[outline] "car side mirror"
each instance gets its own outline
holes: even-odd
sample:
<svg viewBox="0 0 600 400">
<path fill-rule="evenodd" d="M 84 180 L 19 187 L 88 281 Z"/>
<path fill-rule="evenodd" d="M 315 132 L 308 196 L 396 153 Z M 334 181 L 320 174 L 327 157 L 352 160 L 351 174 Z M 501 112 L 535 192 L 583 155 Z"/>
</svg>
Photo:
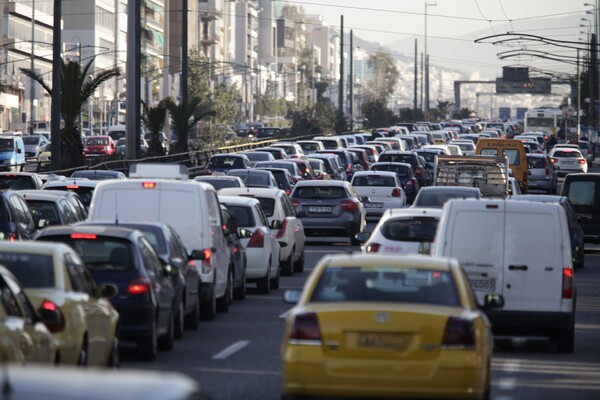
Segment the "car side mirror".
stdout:
<svg viewBox="0 0 600 400">
<path fill-rule="evenodd" d="M 290 304 L 297 304 L 300 299 L 302 293 L 302 289 L 286 289 L 283 294 L 283 299 L 285 303 Z"/>
<path fill-rule="evenodd" d="M 111 283 L 104 283 L 100 284 L 100 297 L 108 299 L 112 299 L 118 296 L 119 292 L 118 288 L 115 284 Z"/>
<path fill-rule="evenodd" d="M 501 294 L 490 293 L 485 295 L 483 308 L 486 309 L 502 308 L 503 307 L 505 303 L 504 298 Z"/>
<path fill-rule="evenodd" d="M 278 220 L 273 220 L 270 225 L 270 228 L 273 229 L 280 229 L 283 225 L 282 221 Z"/>
<path fill-rule="evenodd" d="M 190 254 L 189 255 L 189 259 L 192 260 L 197 260 L 201 261 L 208 257 L 206 255 L 207 252 L 203 250 L 192 250 Z"/>
<path fill-rule="evenodd" d="M 42 229 L 47 226 L 50 225 L 50 221 L 45 219 L 39 219 L 37 223 L 37 225 L 38 229 Z"/>
<path fill-rule="evenodd" d="M 360 232 L 355 235 L 355 237 L 356 239 L 361 242 L 364 243 L 368 240 L 371 234 L 371 232 Z"/>
<path fill-rule="evenodd" d="M 238 232 L 238 237 L 241 239 L 247 239 L 251 237 L 253 233 L 253 232 L 247 229 L 243 228 L 240 228 Z"/>
<path fill-rule="evenodd" d="M 301 211 L 296 211 L 296 216 L 299 218 L 303 218 L 307 217 L 308 214 L 307 213 L 305 210 L 299 210 Z"/>
</svg>

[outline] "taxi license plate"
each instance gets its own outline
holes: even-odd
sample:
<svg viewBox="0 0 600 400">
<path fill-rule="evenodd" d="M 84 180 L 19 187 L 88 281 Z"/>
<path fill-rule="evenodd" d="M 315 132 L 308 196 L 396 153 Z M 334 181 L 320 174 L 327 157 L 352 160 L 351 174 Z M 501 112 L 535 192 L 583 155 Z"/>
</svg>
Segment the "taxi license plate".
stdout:
<svg viewBox="0 0 600 400">
<path fill-rule="evenodd" d="M 225 172 L 217 171 L 216 172 L 212 172 L 212 175 L 215 176 L 223 176 L 227 174 Z"/>
<path fill-rule="evenodd" d="M 376 203 L 368 202 L 363 204 L 366 206 L 364 207 L 369 208 L 383 208 L 383 203 Z"/>
<path fill-rule="evenodd" d="M 332 207 L 314 206 L 316 207 L 308 207 L 308 212 L 313 213 L 329 213 L 332 211 Z"/>
<path fill-rule="evenodd" d="M 396 349 L 406 349 L 409 344 L 405 335 L 390 333 L 358 333 L 357 340 L 357 346 L 363 348 L 373 348 Z"/>
<path fill-rule="evenodd" d="M 485 279 L 481 280 L 470 280 L 470 282 L 471 286 L 474 291 L 483 292 L 494 292 L 496 288 L 496 280 L 494 279 Z"/>
</svg>

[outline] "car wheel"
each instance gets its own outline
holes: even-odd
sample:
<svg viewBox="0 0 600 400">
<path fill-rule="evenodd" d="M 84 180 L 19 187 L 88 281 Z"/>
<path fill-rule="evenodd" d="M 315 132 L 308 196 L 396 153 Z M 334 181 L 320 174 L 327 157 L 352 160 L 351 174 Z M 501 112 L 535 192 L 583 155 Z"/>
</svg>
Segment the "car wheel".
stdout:
<svg viewBox="0 0 600 400">
<path fill-rule="evenodd" d="M 574 252 L 573 268 L 577 270 L 582 269 L 583 269 L 584 265 L 584 259 L 585 255 L 584 250 L 577 246 Z"/>
<path fill-rule="evenodd" d="M 300 273 L 304 271 L 304 264 L 305 260 L 304 253 L 302 253 L 300 258 L 294 264 L 294 272 L 296 272 Z"/>
<path fill-rule="evenodd" d="M 242 278 L 240 287 L 234 289 L 234 294 L 233 292 L 234 299 L 238 300 L 242 300 L 245 299 L 246 295 L 246 284 L 245 271 L 244 273 L 244 277 Z"/>
<path fill-rule="evenodd" d="M 280 268 L 281 270 L 281 276 L 292 276 L 293 272 L 293 255 L 294 251 L 293 249 L 290 255 L 287 260 L 286 260 L 282 263 Z"/>
<path fill-rule="evenodd" d="M 260 294 L 269 294 L 270 288 L 270 264 L 269 266 L 266 275 L 262 278 L 260 278 L 257 282 L 257 289 Z"/>
<path fill-rule="evenodd" d="M 119 368 L 120 364 L 120 345 L 119 340 L 118 333 L 115 333 L 111 349 L 111 353 L 108 360 L 107 365 L 110 368 L 115 368 L 113 369 Z"/>
<path fill-rule="evenodd" d="M 183 304 L 180 300 L 177 313 L 175 317 L 174 331 L 174 335 L 175 339 L 179 339 L 183 337 L 184 325 L 184 311 Z"/>
<path fill-rule="evenodd" d="M 575 330 L 573 325 L 569 330 L 562 331 L 558 334 L 556 338 L 557 344 L 557 351 L 561 353 L 571 353 L 574 351 L 575 341 Z"/>
<path fill-rule="evenodd" d="M 148 336 L 139 340 L 137 346 L 138 353 L 138 357 L 142 360 L 147 361 L 154 361 L 157 356 L 158 347 L 157 342 L 156 321 L 154 321 L 152 325 L 151 331 Z"/>
<path fill-rule="evenodd" d="M 200 296 L 198 296 L 198 298 L 191 313 L 185 316 L 184 320 L 185 328 L 191 330 L 197 330 L 199 326 L 200 314 Z"/>
<path fill-rule="evenodd" d="M 175 321 L 175 317 L 173 314 L 172 310 L 169 320 L 169 324 L 168 329 L 166 335 L 160 338 L 158 344 L 160 350 L 164 350 L 168 351 L 173 350 L 174 339 Z"/>
<path fill-rule="evenodd" d="M 215 319 L 216 313 L 216 298 L 214 290 L 214 284 L 212 284 L 210 299 L 206 300 L 201 300 L 200 311 L 200 315 L 202 320 L 210 321 Z"/>
<path fill-rule="evenodd" d="M 82 346 L 78 356 L 77 362 L 77 366 L 80 367 L 87 367 L 88 363 L 88 346 L 87 337 L 84 337 L 82 344 Z"/>
<path fill-rule="evenodd" d="M 233 296 L 232 291 L 233 291 L 232 276 L 231 268 L 229 268 L 227 276 L 227 282 L 225 292 L 223 296 L 218 299 L 216 304 L 217 312 L 223 313 L 227 313 L 229 311 L 229 307 L 232 301 Z"/>
<path fill-rule="evenodd" d="M 277 271 L 276 276 L 270 279 L 270 289 L 275 289 L 273 290 L 279 289 L 280 283 L 280 268 L 278 267 Z"/>
</svg>

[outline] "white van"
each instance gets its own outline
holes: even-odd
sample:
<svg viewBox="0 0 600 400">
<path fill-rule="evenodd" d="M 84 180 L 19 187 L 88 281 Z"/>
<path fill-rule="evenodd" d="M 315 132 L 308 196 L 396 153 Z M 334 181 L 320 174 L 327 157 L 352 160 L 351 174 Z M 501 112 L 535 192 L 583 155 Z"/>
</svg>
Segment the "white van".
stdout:
<svg viewBox="0 0 600 400">
<path fill-rule="evenodd" d="M 110 180 L 102 181 L 97 185 L 93 195 L 89 211 L 88 220 L 92 222 L 160 222 L 171 225 L 180 235 L 191 258 L 196 260 L 196 266 L 200 273 L 202 283 L 200 288 L 201 314 L 202 319 L 213 320 L 216 311 L 227 311 L 232 300 L 233 268 L 230 264 L 227 242 L 222 226 L 220 207 L 215 189 L 209 184 L 193 181 L 145 178 L 145 179 Z"/>
<path fill-rule="evenodd" d="M 504 307 L 489 311 L 488 315 L 496 335 L 526 336 L 548 336 L 557 343 L 558 350 L 562 352 L 572 352 L 574 348 L 574 314 L 576 294 L 574 284 L 570 238 L 565 211 L 559 204 L 494 200 L 451 200 L 445 204 L 438 228 L 432 254 L 456 258 L 465 271 L 478 300 L 482 305 L 484 296 L 489 293 L 501 294 L 504 298 Z"/>
<path fill-rule="evenodd" d="M 0 135 L 0 170 L 7 171 L 18 171 L 22 170 L 25 164 L 25 148 L 23 140 L 21 136 L 14 135 Z"/>
</svg>

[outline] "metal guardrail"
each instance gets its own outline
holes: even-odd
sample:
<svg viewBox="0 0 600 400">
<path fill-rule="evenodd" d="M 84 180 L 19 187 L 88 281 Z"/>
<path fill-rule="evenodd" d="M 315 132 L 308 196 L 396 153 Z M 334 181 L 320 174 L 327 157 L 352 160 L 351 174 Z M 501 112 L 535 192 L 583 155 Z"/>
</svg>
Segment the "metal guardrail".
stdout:
<svg viewBox="0 0 600 400">
<path fill-rule="evenodd" d="M 74 171 L 91 169 L 120 171 L 128 174 L 130 164 L 143 162 L 166 163 L 180 163 L 187 166 L 191 177 L 199 175 L 206 165 L 211 156 L 215 154 L 232 153 L 236 153 L 256 148 L 263 147 L 278 141 L 292 141 L 312 138 L 313 134 L 308 136 L 290 137 L 284 137 L 256 142 L 250 142 L 242 144 L 238 144 L 216 148 L 191 151 L 185 153 L 171 154 L 163 156 L 145 157 L 140 159 L 130 160 L 116 160 L 109 157 L 102 157 L 103 161 L 98 163 L 100 158 L 86 160 L 86 165 L 80 167 L 62 170 L 49 170 L 50 162 L 36 162 L 35 173 L 54 174 L 70 176 Z"/>
</svg>

